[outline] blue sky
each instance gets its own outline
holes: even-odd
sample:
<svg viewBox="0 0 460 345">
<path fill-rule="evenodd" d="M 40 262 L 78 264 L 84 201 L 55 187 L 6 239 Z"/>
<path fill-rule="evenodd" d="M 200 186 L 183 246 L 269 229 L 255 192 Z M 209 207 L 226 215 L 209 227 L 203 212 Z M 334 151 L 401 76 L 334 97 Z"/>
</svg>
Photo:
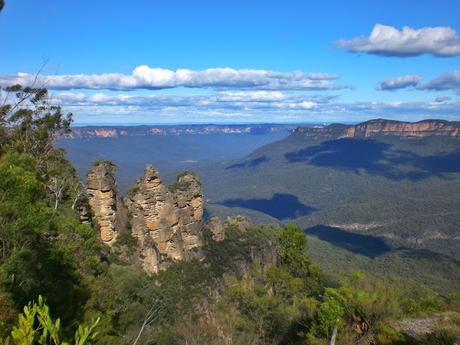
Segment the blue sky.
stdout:
<svg viewBox="0 0 460 345">
<path fill-rule="evenodd" d="M 460 1 L 277 1 L 91 1 L 52 1 L 6 0 L 5 8 L 0 15 L 0 30 L 2 34 L 2 52 L 0 58 L 0 85 L 14 82 L 29 83 L 45 60 L 47 64 L 41 73 L 43 82 L 49 87 L 55 101 L 74 114 L 76 124 L 99 123 L 173 123 L 304 122 L 352 122 L 377 117 L 411 120 L 433 117 L 460 120 L 460 72 Z M 385 36 L 383 40 L 372 40 L 371 33 Z"/>
</svg>

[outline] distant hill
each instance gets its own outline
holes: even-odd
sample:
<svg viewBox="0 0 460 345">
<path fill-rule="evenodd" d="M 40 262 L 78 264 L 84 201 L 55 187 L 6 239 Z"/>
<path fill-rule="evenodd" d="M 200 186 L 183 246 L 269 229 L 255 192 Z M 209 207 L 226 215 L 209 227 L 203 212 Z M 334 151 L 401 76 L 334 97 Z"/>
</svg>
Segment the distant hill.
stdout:
<svg viewBox="0 0 460 345">
<path fill-rule="evenodd" d="M 433 279 L 439 282 L 446 278 L 460 287 L 460 147 L 458 123 L 435 120 L 429 120 L 413 123 L 382 120 L 374 120 L 353 126 L 337 124 L 320 128 L 298 128 L 288 137 L 260 148 L 244 158 L 200 172 L 204 183 L 210 212 L 224 215 L 243 213 L 263 222 L 295 222 L 303 226 L 318 250 L 313 249 L 316 259 L 329 266 L 342 269 L 353 264 L 369 266 L 371 262 L 378 262 L 382 270 L 400 270 L 409 261 L 424 279 L 430 279 L 430 271 L 445 272 L 444 278 Z M 424 263 L 422 268 L 417 262 Z"/>
<path fill-rule="evenodd" d="M 282 124 L 262 124 L 230 125 L 198 124 L 196 125 L 151 125 L 129 126 L 93 126 L 73 127 L 71 133 L 65 137 L 72 139 L 79 138 L 115 138 L 122 137 L 145 136 L 174 135 L 192 135 L 215 134 L 254 134 L 254 135 L 288 131 L 292 130 L 297 126 Z"/>
</svg>

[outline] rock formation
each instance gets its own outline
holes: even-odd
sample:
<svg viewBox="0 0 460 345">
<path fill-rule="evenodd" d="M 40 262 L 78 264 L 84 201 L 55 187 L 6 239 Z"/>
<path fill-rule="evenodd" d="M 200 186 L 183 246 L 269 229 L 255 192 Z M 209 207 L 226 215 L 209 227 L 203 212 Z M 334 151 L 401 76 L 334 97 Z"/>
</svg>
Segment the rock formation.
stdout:
<svg viewBox="0 0 460 345">
<path fill-rule="evenodd" d="M 223 241 L 225 238 L 225 229 L 224 225 L 222 221 L 219 217 L 215 216 L 213 216 L 208 220 L 206 224 L 206 228 L 210 230 L 212 234 L 212 237 L 214 241 Z"/>
<path fill-rule="evenodd" d="M 201 184 L 195 174 L 188 172 L 184 172 L 177 177 L 177 181 L 171 186 L 175 202 L 175 206 L 178 214 L 179 228 L 183 245 L 184 251 L 188 252 L 194 248 L 202 247 L 203 243 L 202 232 L 203 206 L 203 196 Z"/>
<path fill-rule="evenodd" d="M 118 233 L 124 228 L 123 213 L 123 207 L 117 191 L 115 175 L 115 167 L 111 162 L 105 161 L 97 161 L 87 174 L 87 180 L 86 185 L 89 204 L 93 214 L 93 219 L 97 225 L 100 238 L 104 243 L 110 246 L 115 242 Z"/>
<path fill-rule="evenodd" d="M 320 128 L 316 127 L 299 127 L 294 132 L 305 136 L 314 137 L 318 136 L 334 138 L 360 138 L 378 136 L 394 136 L 411 138 L 416 137 L 442 136 L 447 137 L 460 138 L 460 124 L 457 122 L 452 122 L 441 120 L 425 120 L 412 123 L 381 119 L 375 119 L 355 125 L 334 124 Z"/>
<path fill-rule="evenodd" d="M 87 174 L 87 191 L 92 217 L 82 213 L 81 219 L 86 221 L 91 218 L 97 226 L 101 240 L 112 247 L 121 231 L 130 231 L 137 243 L 132 254 L 128 260 L 149 274 L 153 274 L 166 267 L 171 260 L 182 260 L 202 256 L 201 248 L 204 244 L 203 230 L 206 226 L 203 220 L 203 194 L 201 184 L 195 174 L 190 172 L 184 172 L 179 175 L 175 183 L 170 186 L 165 185 L 162 181 L 159 173 L 152 165 L 148 165 L 145 169 L 143 177 L 137 180 L 134 186 L 127 194 L 122 203 L 117 192 L 115 174 L 115 167 L 112 163 L 105 161 L 97 162 Z M 222 222 L 214 219 L 212 223 L 213 238 L 219 241 L 224 239 L 224 230 Z M 112 249 L 116 252 L 120 249 L 118 245 Z"/>
<path fill-rule="evenodd" d="M 191 173 L 184 173 L 178 176 L 176 183 L 169 187 L 163 184 L 159 172 L 151 165 L 147 165 L 143 177 L 137 181 L 134 187 L 128 194 L 124 200 L 131 218 L 132 235 L 137 239 L 142 269 L 149 273 L 156 272 L 165 265 L 167 259 L 180 260 L 190 258 L 196 254 L 195 248 L 200 248 L 203 244 L 202 234 L 203 200 L 201 185 L 195 175 Z"/>
</svg>

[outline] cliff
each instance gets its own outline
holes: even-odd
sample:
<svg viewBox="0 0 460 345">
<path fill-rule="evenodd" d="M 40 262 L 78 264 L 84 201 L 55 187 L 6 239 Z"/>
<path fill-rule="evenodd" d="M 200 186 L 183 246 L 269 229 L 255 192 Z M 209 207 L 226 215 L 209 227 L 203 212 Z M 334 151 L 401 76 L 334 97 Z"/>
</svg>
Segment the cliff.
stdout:
<svg viewBox="0 0 460 345">
<path fill-rule="evenodd" d="M 361 138 L 377 136 L 395 136 L 403 138 L 412 138 L 438 136 L 460 138 L 460 124 L 456 122 L 452 122 L 441 120 L 425 120 L 417 122 L 403 122 L 391 120 L 377 119 L 354 125 L 334 124 L 320 128 L 314 127 L 299 127 L 294 130 L 294 134 L 300 134 L 304 136 L 314 137 L 341 138 Z"/>
</svg>

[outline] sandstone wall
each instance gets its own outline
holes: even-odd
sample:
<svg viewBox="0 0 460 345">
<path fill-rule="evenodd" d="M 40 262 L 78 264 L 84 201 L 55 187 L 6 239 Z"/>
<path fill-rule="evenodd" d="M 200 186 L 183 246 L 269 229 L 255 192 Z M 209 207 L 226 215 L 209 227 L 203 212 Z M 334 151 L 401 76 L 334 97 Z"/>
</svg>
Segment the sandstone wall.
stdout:
<svg viewBox="0 0 460 345">
<path fill-rule="evenodd" d="M 425 120 L 413 123 L 396 121 L 390 120 L 379 119 L 372 120 L 355 125 L 350 125 L 335 124 L 319 128 L 311 127 L 299 127 L 293 132 L 312 137 L 318 136 L 334 138 L 358 138 L 378 136 L 394 136 L 411 138 L 412 137 L 421 137 L 440 136 L 451 137 L 460 139 L 460 127 L 457 123 L 440 120 Z"/>
<path fill-rule="evenodd" d="M 110 246 L 115 242 L 118 233 L 123 226 L 120 216 L 121 212 L 117 212 L 118 208 L 121 207 L 121 201 L 117 191 L 115 175 L 115 166 L 111 163 L 106 161 L 96 162 L 87 175 L 86 188 L 89 201 L 89 205 L 92 211 L 93 216 L 93 220 L 97 225 L 100 238 L 104 243 Z"/>
</svg>

